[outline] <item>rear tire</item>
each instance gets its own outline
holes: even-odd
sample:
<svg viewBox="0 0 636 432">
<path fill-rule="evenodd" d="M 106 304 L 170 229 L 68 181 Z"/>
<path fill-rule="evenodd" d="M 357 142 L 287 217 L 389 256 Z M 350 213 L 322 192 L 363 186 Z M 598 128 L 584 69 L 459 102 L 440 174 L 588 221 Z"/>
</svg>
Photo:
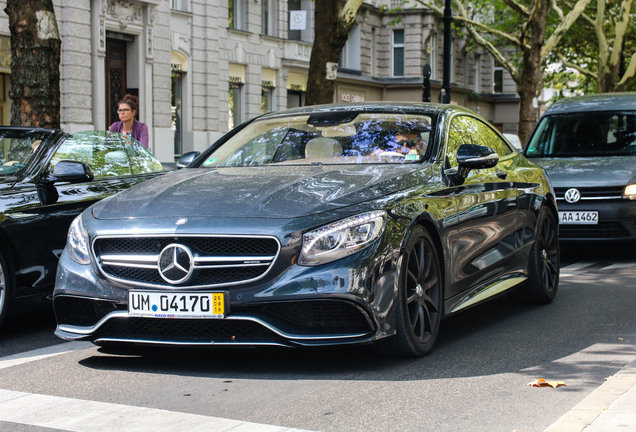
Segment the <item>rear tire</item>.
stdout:
<svg viewBox="0 0 636 432">
<path fill-rule="evenodd" d="M 535 241 L 530 254 L 528 273 L 528 279 L 524 290 L 528 300 L 535 303 L 546 304 L 551 303 L 557 293 L 559 280 L 560 256 L 557 221 L 552 211 L 546 207 L 542 207 L 539 213 L 536 229 Z"/>
<path fill-rule="evenodd" d="M 414 357 L 424 356 L 432 350 L 438 336 L 442 310 L 442 304 L 443 286 L 439 258 L 435 246 L 429 233 L 422 226 L 415 226 L 413 230 L 401 258 L 397 299 L 396 334 L 384 342 L 386 351 L 392 355 Z"/>
</svg>

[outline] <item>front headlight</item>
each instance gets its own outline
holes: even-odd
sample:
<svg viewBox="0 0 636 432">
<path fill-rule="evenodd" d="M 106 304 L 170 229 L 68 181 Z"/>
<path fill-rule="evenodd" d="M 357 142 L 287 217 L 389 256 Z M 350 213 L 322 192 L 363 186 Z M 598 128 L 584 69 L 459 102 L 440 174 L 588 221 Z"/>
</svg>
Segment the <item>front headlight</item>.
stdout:
<svg viewBox="0 0 636 432">
<path fill-rule="evenodd" d="M 636 200 L 636 184 L 631 184 L 627 186 L 626 187 L 624 191 L 624 197 L 628 199 Z"/>
<path fill-rule="evenodd" d="M 67 240 L 67 251 L 71 259 L 80 264 L 86 265 L 90 263 L 89 247 L 88 242 L 88 236 L 81 223 L 81 215 L 74 219 L 69 229 Z"/>
<path fill-rule="evenodd" d="M 385 228 L 387 216 L 385 211 L 374 211 L 350 217 L 330 224 L 304 234 L 302 249 L 298 262 L 299 265 L 312 266 L 323 264 L 348 256 L 370 245 L 373 241 L 381 236 Z"/>
</svg>

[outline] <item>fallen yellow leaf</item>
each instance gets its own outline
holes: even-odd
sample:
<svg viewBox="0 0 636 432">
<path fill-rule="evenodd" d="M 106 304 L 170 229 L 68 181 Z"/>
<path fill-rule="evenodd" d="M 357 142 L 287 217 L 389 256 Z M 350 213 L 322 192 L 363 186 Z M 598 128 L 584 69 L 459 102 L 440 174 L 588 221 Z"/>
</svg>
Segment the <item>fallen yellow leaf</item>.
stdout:
<svg viewBox="0 0 636 432">
<path fill-rule="evenodd" d="M 565 382 L 561 381 L 548 381 L 544 379 L 541 378 L 527 384 L 529 385 L 527 386 L 545 387 L 549 386 L 555 388 L 555 389 L 560 386 L 566 386 Z"/>
</svg>

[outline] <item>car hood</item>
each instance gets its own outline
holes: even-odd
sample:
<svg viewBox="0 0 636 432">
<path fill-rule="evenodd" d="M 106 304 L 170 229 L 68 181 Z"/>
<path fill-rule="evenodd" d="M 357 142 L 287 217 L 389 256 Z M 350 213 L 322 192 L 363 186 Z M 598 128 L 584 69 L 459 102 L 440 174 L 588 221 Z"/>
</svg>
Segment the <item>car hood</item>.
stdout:
<svg viewBox="0 0 636 432">
<path fill-rule="evenodd" d="M 583 158 L 532 158 L 531 161 L 545 168 L 553 187 L 570 187 L 574 186 L 587 187 L 610 186 L 623 186 L 636 180 L 636 156 L 615 156 L 613 157 Z"/>
<path fill-rule="evenodd" d="M 339 165 L 219 168 L 215 169 L 183 169 L 143 183 L 94 205 L 92 214 L 99 219 L 112 219 L 138 217 L 194 217 L 198 216 L 221 217 L 295 218 L 331 210 L 375 199 L 428 180 L 431 175 L 431 165 Z"/>
</svg>

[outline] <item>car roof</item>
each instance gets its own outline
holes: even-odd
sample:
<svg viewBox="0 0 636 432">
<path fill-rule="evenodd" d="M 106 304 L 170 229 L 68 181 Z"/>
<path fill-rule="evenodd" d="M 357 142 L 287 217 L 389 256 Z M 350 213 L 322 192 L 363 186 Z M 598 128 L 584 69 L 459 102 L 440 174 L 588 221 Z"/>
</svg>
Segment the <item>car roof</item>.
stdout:
<svg viewBox="0 0 636 432">
<path fill-rule="evenodd" d="M 608 93 L 571 97 L 558 100 L 546 110 L 545 115 L 575 112 L 600 111 L 613 111 L 636 110 L 636 92 L 627 92 L 625 93 Z"/>
</svg>

